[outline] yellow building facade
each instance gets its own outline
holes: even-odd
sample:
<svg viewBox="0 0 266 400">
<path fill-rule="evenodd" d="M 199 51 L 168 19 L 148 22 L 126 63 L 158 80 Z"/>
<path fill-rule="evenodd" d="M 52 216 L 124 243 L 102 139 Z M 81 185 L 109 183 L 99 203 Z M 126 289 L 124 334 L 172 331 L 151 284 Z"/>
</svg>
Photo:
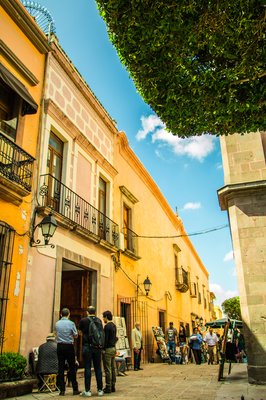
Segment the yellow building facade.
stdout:
<svg viewBox="0 0 266 400">
<path fill-rule="evenodd" d="M 26 277 L 26 267 L 31 227 L 32 194 L 34 185 L 34 174 L 38 137 L 40 105 L 42 93 L 45 64 L 45 56 L 49 48 L 46 38 L 18 0 L 0 0 L 0 7 L 0 339 L 0 351 L 19 351 L 19 346 L 21 331 L 22 310 Z"/>
<path fill-rule="evenodd" d="M 165 331 L 171 321 L 178 330 L 181 324 L 186 328 L 187 336 L 192 333 L 192 328 L 211 319 L 210 292 L 209 288 L 208 273 L 185 231 L 181 220 L 171 209 L 158 187 L 129 146 L 125 133 L 119 133 L 116 138 L 114 165 L 118 172 L 114 182 L 114 217 L 120 227 L 120 251 L 113 255 L 114 266 L 116 271 L 114 277 L 114 314 L 125 318 L 129 338 L 135 321 L 139 320 L 145 339 L 144 355 L 147 362 L 156 358 L 155 352 L 157 348 L 152 335 L 152 326 L 160 326 Z M 146 296 L 144 282 L 147 277 L 151 283 L 150 290 Z"/>
</svg>

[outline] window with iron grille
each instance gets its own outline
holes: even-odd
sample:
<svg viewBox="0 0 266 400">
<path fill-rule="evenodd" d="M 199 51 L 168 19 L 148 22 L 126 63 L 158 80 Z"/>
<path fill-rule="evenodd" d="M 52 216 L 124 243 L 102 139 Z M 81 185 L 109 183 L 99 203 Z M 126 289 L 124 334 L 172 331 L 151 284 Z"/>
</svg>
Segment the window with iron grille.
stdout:
<svg viewBox="0 0 266 400">
<path fill-rule="evenodd" d="M 5 338 L 5 323 L 7 306 L 9 285 L 10 276 L 11 270 L 13 249 L 14 239 L 15 230 L 3 221 L 0 221 L 0 349 L 2 354 L 3 343 Z"/>
</svg>

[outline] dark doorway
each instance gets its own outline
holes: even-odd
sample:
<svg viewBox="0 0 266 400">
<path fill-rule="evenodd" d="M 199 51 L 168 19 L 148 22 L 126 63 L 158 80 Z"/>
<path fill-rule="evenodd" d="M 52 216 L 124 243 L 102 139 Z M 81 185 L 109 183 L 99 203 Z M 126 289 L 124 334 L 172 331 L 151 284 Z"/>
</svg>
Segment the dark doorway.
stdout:
<svg viewBox="0 0 266 400">
<path fill-rule="evenodd" d="M 78 326 L 79 322 L 82 317 L 86 316 L 86 311 L 91 301 L 91 291 L 90 272 L 73 266 L 74 270 L 62 270 L 61 302 L 60 309 L 65 307 L 69 308 L 71 314 L 70 319 Z M 76 341 L 76 353 L 79 364 L 82 366 L 82 347 L 81 338 L 80 335 Z M 68 267 L 71 264 L 67 264 Z"/>
</svg>

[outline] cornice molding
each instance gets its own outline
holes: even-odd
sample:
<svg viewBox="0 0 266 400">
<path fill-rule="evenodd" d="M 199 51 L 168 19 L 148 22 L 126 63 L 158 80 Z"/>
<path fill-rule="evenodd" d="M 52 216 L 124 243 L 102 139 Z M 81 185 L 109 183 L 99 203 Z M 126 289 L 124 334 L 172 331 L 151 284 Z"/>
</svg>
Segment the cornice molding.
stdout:
<svg viewBox="0 0 266 400">
<path fill-rule="evenodd" d="M 55 103 L 50 99 L 44 101 L 44 112 L 49 115 L 63 128 L 69 135 L 72 139 L 76 141 L 85 152 L 90 155 L 90 156 L 94 161 L 98 161 L 102 168 L 106 170 L 110 175 L 112 177 L 117 176 L 118 172 L 103 156 L 96 148 L 88 139 L 84 134 L 80 132 L 78 128 L 69 119 Z"/>
<path fill-rule="evenodd" d="M 113 134 L 117 135 L 118 131 L 115 123 L 94 94 L 87 83 L 71 61 L 66 54 L 54 37 L 54 41 L 52 43 L 53 55 L 56 60 L 66 73 L 75 85 L 79 91 L 97 114 L 103 122 Z"/>
<path fill-rule="evenodd" d="M 119 186 L 120 191 L 129 199 L 132 204 L 135 204 L 140 201 L 124 186 Z"/>
<path fill-rule="evenodd" d="M 130 147 L 127 137 L 125 133 L 121 131 L 117 136 L 118 143 L 121 156 L 129 163 L 142 181 L 147 185 L 158 201 L 175 228 L 179 231 L 182 238 L 186 243 L 190 249 L 198 263 L 201 269 L 208 278 L 209 274 L 196 251 L 185 230 L 181 218 L 177 216 L 171 208 L 163 195 L 157 185 L 153 179 L 147 171 L 141 162 Z"/>
<path fill-rule="evenodd" d="M 264 194 L 265 196 L 266 190 L 266 180 L 262 180 L 260 181 L 256 181 L 241 183 L 230 184 L 223 187 L 217 191 L 220 207 L 222 211 L 227 210 L 231 206 L 230 202 L 236 198 L 249 196 L 252 195 Z"/>
<path fill-rule="evenodd" d="M 22 4 L 17 0 L 0 0 L 0 4 L 18 26 L 21 29 L 31 42 L 42 54 L 46 54 L 50 49 L 47 39 L 45 35 L 40 29 L 33 19 Z"/>
<path fill-rule="evenodd" d="M 19 71 L 19 72 L 31 85 L 32 86 L 36 86 L 39 82 L 39 81 L 35 76 L 15 54 L 0 38 L 0 50 L 4 56 L 9 62 L 11 64 L 15 67 L 15 69 Z"/>
</svg>

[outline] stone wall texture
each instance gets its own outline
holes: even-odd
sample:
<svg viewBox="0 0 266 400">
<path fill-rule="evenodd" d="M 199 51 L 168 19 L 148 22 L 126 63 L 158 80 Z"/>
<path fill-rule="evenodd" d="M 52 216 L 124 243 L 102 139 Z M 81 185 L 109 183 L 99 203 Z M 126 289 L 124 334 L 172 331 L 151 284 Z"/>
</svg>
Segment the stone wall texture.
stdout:
<svg viewBox="0 0 266 400">
<path fill-rule="evenodd" d="M 258 132 L 242 135 L 237 134 L 221 138 L 221 144 L 225 177 L 225 184 L 229 186 L 227 207 L 229 215 L 237 272 L 242 314 L 248 357 L 248 374 L 250 383 L 266 384 L 266 261 L 266 188 L 265 183 L 266 175 L 265 152 L 265 133 Z M 236 184 L 239 190 L 230 192 L 230 184 L 232 189 Z"/>
</svg>

